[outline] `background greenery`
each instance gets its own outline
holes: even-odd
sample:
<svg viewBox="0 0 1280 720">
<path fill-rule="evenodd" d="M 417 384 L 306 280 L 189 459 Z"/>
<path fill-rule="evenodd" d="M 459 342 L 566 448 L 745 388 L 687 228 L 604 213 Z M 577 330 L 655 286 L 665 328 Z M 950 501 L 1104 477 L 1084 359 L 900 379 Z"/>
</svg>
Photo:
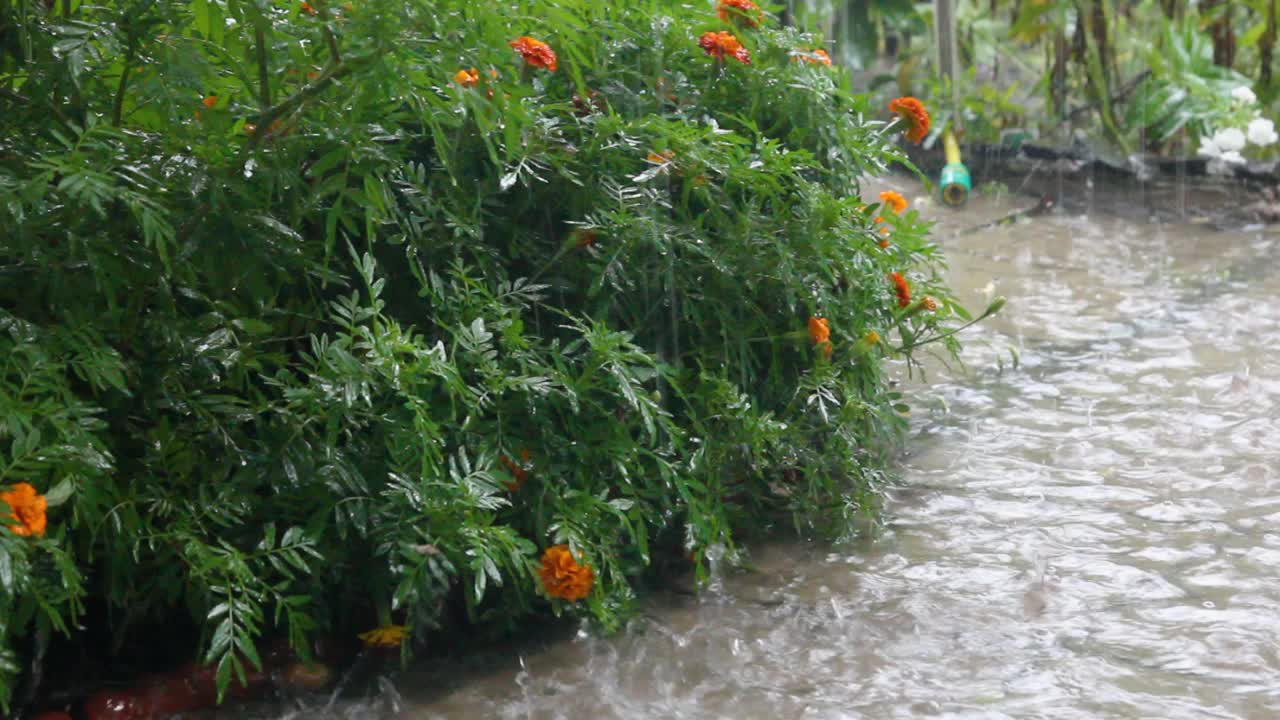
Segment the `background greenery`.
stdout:
<svg viewBox="0 0 1280 720">
<path fill-rule="evenodd" d="M 1244 85 L 1257 93 L 1262 116 L 1271 117 L 1278 90 L 1274 70 L 1280 0 L 954 0 L 960 73 L 955 82 L 956 104 L 937 72 L 933 3 L 908 0 L 788 0 L 789 11 L 802 26 L 824 29 L 834 39 L 836 56 L 868 76 L 884 97 L 911 92 L 932 102 L 939 130 L 953 119 L 968 140 L 994 142 L 1030 132 L 1060 145 L 1084 142 L 1100 153 L 1122 156 L 1143 150 L 1172 155 L 1194 155 L 1199 142 L 1218 128 L 1239 123 L 1238 108 L 1232 105 L 1231 90 Z"/>
<path fill-rule="evenodd" d="M 501 631 L 535 612 L 571 610 L 616 627 L 649 569 L 671 557 L 706 570 L 709 549 L 732 560 L 745 530 L 787 524 L 805 533 L 843 532 L 852 516 L 869 511 L 905 412 L 883 363 L 939 336 L 941 323 L 968 317 L 938 283 L 939 258 L 913 211 L 900 218 L 859 197 L 859 179 L 903 160 L 883 106 L 842 89 L 841 70 L 795 60 L 818 40 L 775 23 L 737 31 L 755 62 L 715 62 L 697 46 L 701 32 L 729 29 L 712 8 L 665 2 L 358 0 L 354 2 L 0 0 L 0 485 L 29 481 L 51 500 L 49 532 L 41 539 L 0 532 L 0 708 L 49 644 L 110 632 L 116 668 L 132 666 L 121 649 L 157 623 L 190 624 L 222 681 L 257 663 L 263 639 L 283 635 L 304 654 L 315 636 L 348 635 L 394 620 L 420 636 L 455 617 Z M 564 541 L 597 572 L 594 592 L 578 606 L 544 600 L 533 572 L 540 549 Z M 549 42 L 561 58 L 558 72 L 525 67 L 507 43 L 525 33 Z M 939 310 L 898 307 L 887 273 L 901 271 Z M 830 319 L 834 356 L 815 351 L 805 325 L 816 314 Z M 464 88 L 453 76 L 474 66 L 482 81 Z"/>
</svg>

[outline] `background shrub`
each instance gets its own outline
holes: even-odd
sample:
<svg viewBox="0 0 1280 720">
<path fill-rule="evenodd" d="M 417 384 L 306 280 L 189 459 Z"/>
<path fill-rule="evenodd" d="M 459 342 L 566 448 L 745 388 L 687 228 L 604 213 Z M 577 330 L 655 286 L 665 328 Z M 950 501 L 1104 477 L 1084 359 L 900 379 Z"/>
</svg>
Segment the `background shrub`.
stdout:
<svg viewBox="0 0 1280 720">
<path fill-rule="evenodd" d="M 7 707 L 18 674 L 55 634 L 78 637 L 80 624 L 106 625 L 119 643 L 148 624 L 188 615 L 223 680 L 257 663 L 261 638 L 280 633 L 301 650 L 315 634 L 346 633 L 394 620 L 420 634 L 441 623 L 455 597 L 476 624 L 503 629 L 535 610 L 584 612 L 613 628 L 656 557 L 690 554 L 703 572 L 709 547 L 732 554 L 744 531 L 788 519 L 804 532 L 839 532 L 853 514 L 869 509 L 893 442 L 906 425 L 882 363 L 940 334 L 939 322 L 965 314 L 937 283 L 938 256 L 912 211 L 900 217 L 858 197 L 859 178 L 902 161 L 884 110 L 843 89 L 841 70 L 801 60 L 816 39 L 773 24 L 737 29 L 707 8 L 665 2 L 364 0 L 350 4 L 195 1 L 0 3 L 0 486 L 28 481 L 49 499 L 49 531 L 41 538 L 0 531 L 0 706 Z M 535 570 L 540 550 L 562 542 L 595 571 L 595 589 L 578 605 L 543 598 Z M 751 65 L 709 58 L 697 43 L 702 32 L 733 30 L 754 57 Z M 520 34 L 546 40 L 560 58 L 556 72 L 526 65 L 508 44 Z M 939 308 L 899 307 L 888 272 L 901 272 Z M 828 318 L 833 352 L 828 360 L 806 330 L 810 316 Z"/>
</svg>

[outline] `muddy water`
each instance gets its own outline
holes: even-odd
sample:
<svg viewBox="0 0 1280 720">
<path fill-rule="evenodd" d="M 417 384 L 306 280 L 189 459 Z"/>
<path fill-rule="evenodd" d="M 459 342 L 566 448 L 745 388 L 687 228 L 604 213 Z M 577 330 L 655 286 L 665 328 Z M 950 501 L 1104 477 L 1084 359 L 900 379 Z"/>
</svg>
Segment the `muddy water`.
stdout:
<svg viewBox="0 0 1280 720">
<path fill-rule="evenodd" d="M 379 701 L 340 708 L 346 717 L 465 718 L 731 718 L 743 720 L 933 717 L 966 718 L 1280 718 L 1280 355 L 1280 241 L 1267 231 L 1221 232 L 1197 225 L 1151 225 L 1130 220 L 1059 214 L 964 237 L 954 232 L 1000 215 L 1010 206 L 977 197 L 964 212 L 936 211 L 951 266 L 948 277 L 960 298 L 981 309 L 985 289 L 1011 298 L 1003 315 L 966 336 L 965 368 L 932 367 L 927 383 L 915 381 L 914 442 L 904 463 L 905 485 L 891 493 L 884 528 L 874 537 L 846 547 L 779 544 L 753 550 L 756 573 L 727 576 L 700 597 L 654 597 L 631 631 L 614 638 L 578 637 L 481 662 L 479 670 L 410 673 Z"/>
</svg>

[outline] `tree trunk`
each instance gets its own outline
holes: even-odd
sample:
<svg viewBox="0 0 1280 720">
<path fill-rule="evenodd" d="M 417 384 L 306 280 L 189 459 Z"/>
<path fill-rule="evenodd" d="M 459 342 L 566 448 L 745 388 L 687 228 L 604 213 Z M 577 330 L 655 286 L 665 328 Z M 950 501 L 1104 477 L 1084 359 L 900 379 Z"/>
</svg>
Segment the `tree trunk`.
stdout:
<svg viewBox="0 0 1280 720">
<path fill-rule="evenodd" d="M 1109 39 L 1109 20 L 1105 6 L 1105 0 L 1091 0 L 1091 21 L 1093 38 L 1102 68 L 1101 84 L 1104 86 L 1098 89 L 1109 98 L 1112 84 L 1112 79 L 1116 65 L 1114 55 L 1114 51 Z"/>
<path fill-rule="evenodd" d="M 1272 65 L 1275 45 L 1277 38 L 1277 19 L 1279 0 L 1268 0 L 1266 28 L 1262 36 L 1259 40 L 1260 67 L 1259 80 L 1259 89 L 1269 102 L 1271 95 L 1273 78 Z"/>
<path fill-rule="evenodd" d="M 1104 129 L 1113 141 L 1123 150 L 1127 152 L 1127 145 L 1119 127 L 1118 118 L 1112 99 L 1113 76 L 1115 65 L 1114 52 L 1109 39 L 1109 19 L 1105 0 L 1078 0 L 1076 5 L 1079 21 L 1077 27 L 1076 48 L 1079 58 L 1083 62 L 1089 94 L 1093 104 L 1098 110 Z"/>
<path fill-rule="evenodd" d="M 1236 48 L 1236 41 L 1234 30 L 1231 25 L 1232 3 L 1226 0 L 1205 0 L 1203 7 L 1206 15 L 1216 9 L 1221 8 L 1217 18 L 1210 27 L 1214 47 L 1213 52 L 1215 65 L 1227 68 L 1233 67 Z"/>
<path fill-rule="evenodd" d="M 1053 52 L 1050 91 L 1053 108 L 1058 118 L 1065 119 L 1068 113 L 1067 98 L 1068 63 L 1071 56 L 1071 49 L 1064 30 L 1060 27 L 1055 32 L 1051 53 Z"/>
</svg>

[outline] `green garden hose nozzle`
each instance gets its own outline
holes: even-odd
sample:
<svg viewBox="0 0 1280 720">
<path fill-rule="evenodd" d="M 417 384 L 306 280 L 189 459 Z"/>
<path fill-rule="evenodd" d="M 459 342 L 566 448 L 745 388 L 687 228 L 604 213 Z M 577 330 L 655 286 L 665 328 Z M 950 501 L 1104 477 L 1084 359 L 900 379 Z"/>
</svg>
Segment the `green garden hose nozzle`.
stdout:
<svg viewBox="0 0 1280 720">
<path fill-rule="evenodd" d="M 962 206 L 966 202 L 971 186 L 971 179 L 967 167 L 963 164 L 958 143 L 952 131 L 948 129 L 945 133 L 943 138 L 946 163 L 941 173 L 939 185 L 943 202 L 952 207 Z"/>
</svg>

